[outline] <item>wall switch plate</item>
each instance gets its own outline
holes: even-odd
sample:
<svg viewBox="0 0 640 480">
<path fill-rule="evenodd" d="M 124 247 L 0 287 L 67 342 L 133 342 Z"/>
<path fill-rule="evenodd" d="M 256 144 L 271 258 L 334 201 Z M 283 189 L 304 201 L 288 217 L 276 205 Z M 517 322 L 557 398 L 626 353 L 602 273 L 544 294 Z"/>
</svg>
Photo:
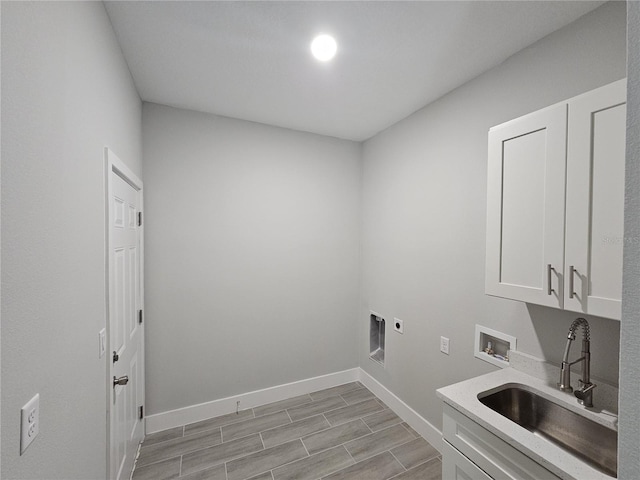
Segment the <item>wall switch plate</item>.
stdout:
<svg viewBox="0 0 640 480">
<path fill-rule="evenodd" d="M 20 449 L 20 454 L 21 456 L 39 433 L 39 394 L 36 394 L 29 402 L 22 407 L 21 412 L 21 426 Z"/>
<path fill-rule="evenodd" d="M 99 358 L 102 358 L 106 352 L 106 330 L 104 327 L 99 333 Z"/>
<path fill-rule="evenodd" d="M 449 338 L 441 336 L 440 339 L 440 351 L 448 355 L 449 353 Z"/>
<path fill-rule="evenodd" d="M 403 334 L 404 330 L 403 324 L 403 320 L 396 318 L 394 318 L 394 323 L 393 323 L 395 331 L 401 334 Z"/>
</svg>

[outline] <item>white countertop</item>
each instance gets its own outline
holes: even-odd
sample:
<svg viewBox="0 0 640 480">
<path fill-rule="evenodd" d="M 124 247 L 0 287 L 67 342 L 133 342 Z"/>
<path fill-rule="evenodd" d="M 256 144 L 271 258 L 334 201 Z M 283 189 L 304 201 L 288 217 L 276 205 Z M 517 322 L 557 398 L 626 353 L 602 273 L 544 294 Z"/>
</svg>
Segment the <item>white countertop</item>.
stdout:
<svg viewBox="0 0 640 480">
<path fill-rule="evenodd" d="M 499 371 L 494 372 L 441 388 L 437 390 L 437 396 L 446 403 L 480 425 L 547 469 L 563 479 L 588 480 L 609 480 L 613 478 L 593 468 L 578 458 L 548 440 L 536 435 L 481 403 L 477 397 L 479 393 L 497 389 L 506 384 L 522 384 L 535 389 L 538 394 L 564 407 L 617 431 L 617 416 L 610 412 L 585 407 L 579 404 L 573 394 L 561 391 L 542 380 L 512 368 L 506 368 Z"/>
</svg>

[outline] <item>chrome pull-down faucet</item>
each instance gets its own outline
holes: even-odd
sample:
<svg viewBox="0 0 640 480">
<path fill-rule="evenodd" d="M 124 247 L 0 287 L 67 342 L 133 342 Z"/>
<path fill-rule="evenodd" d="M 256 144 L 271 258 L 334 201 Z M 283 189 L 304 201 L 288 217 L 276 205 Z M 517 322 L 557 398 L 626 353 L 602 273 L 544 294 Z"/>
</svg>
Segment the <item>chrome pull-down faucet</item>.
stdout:
<svg viewBox="0 0 640 480">
<path fill-rule="evenodd" d="M 582 377 L 579 381 L 580 387 L 573 393 L 577 397 L 579 403 L 587 407 L 592 407 L 593 403 L 592 399 L 593 389 L 597 386 L 590 381 L 590 334 L 589 325 L 586 319 L 582 318 L 577 318 L 571 325 L 569 330 L 561 367 L 561 374 L 558 386 L 562 391 L 572 392 L 573 390 L 570 384 L 570 369 L 571 365 L 582 362 Z M 582 348 L 581 357 L 571 363 L 568 359 L 571 343 L 575 340 L 577 327 L 582 326 L 583 332 Z"/>
</svg>

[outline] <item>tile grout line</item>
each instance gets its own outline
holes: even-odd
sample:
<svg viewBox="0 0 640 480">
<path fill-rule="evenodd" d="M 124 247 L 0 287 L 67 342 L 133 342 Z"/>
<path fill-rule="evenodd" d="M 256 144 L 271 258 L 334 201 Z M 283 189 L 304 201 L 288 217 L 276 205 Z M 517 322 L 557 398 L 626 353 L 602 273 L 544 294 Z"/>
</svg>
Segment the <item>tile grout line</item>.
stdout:
<svg viewBox="0 0 640 480">
<path fill-rule="evenodd" d="M 301 441 L 304 447 L 307 452 L 308 453 L 309 453 L 305 443 L 304 442 L 304 441 L 302 437 L 300 437 L 300 441 Z M 308 455 L 311 456 L 311 454 Z M 317 451 L 316 453 L 318 453 Z M 315 453 L 314 454 L 315 456 Z"/>
<path fill-rule="evenodd" d="M 309 456 L 307 457 L 305 457 L 297 459 L 275 467 L 271 470 L 269 471 L 272 475 L 273 478 L 275 478 L 273 474 L 273 471 L 280 468 L 297 462 L 298 461 L 303 460 L 307 458 L 309 458 Z M 302 440 L 299 438 L 298 439 L 294 439 L 290 441 L 292 442 L 296 440 Z M 305 449 L 306 451 L 306 446 Z M 265 473 L 267 472 L 262 472 Z"/>
<path fill-rule="evenodd" d="M 314 401 L 310 396 L 309 394 L 305 394 L 308 396 L 309 400 L 298 404 L 292 405 L 288 407 L 284 407 L 279 410 L 272 412 L 259 415 L 256 415 L 255 410 L 257 408 L 264 407 L 280 402 L 274 402 L 258 406 L 253 408 L 254 412 L 254 418 L 257 418 L 275 413 L 276 413 L 293 408 L 304 406 Z M 289 399 L 284 399 L 286 400 L 279 401 L 282 402 L 287 400 Z"/>
<path fill-rule="evenodd" d="M 415 465 L 414 465 L 410 468 L 405 468 L 408 471 L 423 465 L 430 462 L 438 459 L 438 457 L 433 457 L 421 462 Z M 404 465 L 398 460 L 403 466 L 404 467 Z"/>
<path fill-rule="evenodd" d="M 344 447 L 349 454 L 347 447 L 346 449 L 346 444 L 350 442 L 355 440 L 360 439 L 371 434 L 376 432 L 369 431 L 371 432 L 360 436 L 349 439 L 342 443 L 325 448 L 317 451 L 312 455 L 315 455 L 340 446 Z M 308 435 L 309 436 L 324 432 L 335 427 L 331 426 L 331 427 L 321 431 Z M 350 421 L 354 422 L 359 420 L 362 421 L 362 418 L 357 418 Z M 304 439 L 301 437 L 302 441 L 304 445 Z M 368 427 L 365 423 L 365 427 L 369 428 Z M 344 425 L 345 424 L 341 424 L 337 426 Z M 348 423 L 350 422 L 345 422 Z M 306 449 L 306 444 L 305 447 Z"/>
<path fill-rule="evenodd" d="M 265 432 L 268 430 L 262 430 L 264 431 L 251 433 L 241 436 L 242 437 L 233 438 L 225 442 L 224 441 L 219 444 L 215 445 L 211 445 L 214 446 L 220 445 L 226 443 L 228 443 L 227 444 L 233 441 L 241 440 L 254 435 L 259 435 L 263 432 Z M 283 426 L 290 425 L 289 423 L 286 423 L 273 428 L 275 429 Z M 206 448 L 211 448 L 209 447 L 203 447 Z M 287 442 L 282 442 L 285 443 Z"/>
<path fill-rule="evenodd" d="M 298 439 L 302 440 L 304 438 L 300 436 L 301 437 L 296 437 L 285 440 L 270 446 L 270 448 L 284 444 Z M 306 437 L 310 436 L 324 432 L 332 428 L 333 427 L 329 426 L 320 430 L 309 433 L 303 436 Z M 260 434 L 264 433 L 284 427 L 291 425 L 296 422 L 289 423 L 291 424 L 286 424 L 259 432 Z M 313 418 L 312 416 L 307 418 Z M 319 416 L 321 415 L 316 415 Z"/>
<path fill-rule="evenodd" d="M 330 447 L 319 452 L 317 452 L 312 455 L 307 452 L 308 456 L 294 460 L 285 464 L 280 465 L 270 471 L 274 480 L 275 478 L 273 471 L 282 467 L 293 464 L 299 461 L 306 460 L 306 459 L 332 449 L 337 449 L 335 448 L 343 447 L 349 456 L 353 459 L 349 453 L 343 445 L 335 445 L 337 446 Z M 328 476 L 343 469 L 338 470 L 334 471 L 327 474 L 324 476 Z M 298 438 L 290 441 L 301 440 L 306 451 L 304 443 L 301 438 Z M 357 463 L 354 459 L 354 464 Z"/>
<path fill-rule="evenodd" d="M 431 459 L 414 466 L 409 469 L 405 469 L 406 472 L 408 472 L 412 471 L 416 469 L 420 466 L 430 462 L 432 461 L 436 461 L 438 457 L 435 457 Z M 401 472 L 393 476 L 386 480 L 392 480 L 404 474 L 405 472 Z M 401 464 L 403 467 L 405 466 Z"/>
<path fill-rule="evenodd" d="M 162 458 L 161 458 L 152 462 L 140 465 L 136 462 L 137 463 L 133 466 L 136 468 L 141 468 L 149 466 L 159 464 L 157 463 L 163 462 L 168 460 L 172 460 L 182 456 L 182 454 L 177 454 L 175 455 L 170 456 Z M 189 453 L 193 453 L 191 452 L 186 452 Z M 208 448 L 210 447 L 206 447 L 204 448 Z"/>
<path fill-rule="evenodd" d="M 351 405 L 345 403 L 345 405 L 341 405 L 337 407 L 326 410 L 322 412 L 318 412 L 301 418 L 296 421 L 301 420 L 320 414 L 324 415 L 324 414 L 332 412 L 339 409 L 348 407 Z M 327 397 L 330 398 L 334 398 L 332 397 Z M 290 408 L 294 408 L 296 407 L 292 407 Z M 326 399 L 321 399 L 324 400 Z M 357 402 L 360 403 L 362 402 Z"/>
<path fill-rule="evenodd" d="M 369 429 L 370 433 L 375 433 L 375 431 L 368 425 L 364 419 L 364 417 L 360 417 L 359 419 L 365 426 L 365 427 Z M 380 431 L 384 429 L 379 430 Z"/>
<path fill-rule="evenodd" d="M 364 388 L 366 387 L 362 386 L 357 386 L 356 384 L 355 388 L 345 391 L 347 392 L 338 393 L 322 398 L 321 398 L 317 400 L 322 400 L 336 396 L 340 396 L 343 394 Z M 331 388 L 337 388 L 335 387 L 330 387 L 327 389 L 325 389 L 309 393 L 309 395 L 315 402 L 316 400 L 317 399 L 313 399 L 313 394 L 316 394 L 325 390 L 327 390 Z"/>
<path fill-rule="evenodd" d="M 370 456 L 364 458 L 359 461 L 353 460 L 357 463 L 367 460 L 376 456 L 377 455 L 384 453 L 388 451 L 395 459 L 396 457 L 391 453 L 391 449 L 397 448 L 410 442 L 416 439 L 414 438 L 399 444 L 393 446 L 386 450 L 374 454 L 368 455 Z M 346 446 L 346 444 L 360 439 L 369 436 L 373 434 L 367 434 L 360 437 L 352 439 L 342 444 L 341 444 L 345 449 L 351 456 L 351 454 Z M 372 432 L 375 433 L 382 432 L 394 426 L 392 426 L 385 429 L 380 430 L 377 432 Z M 401 466 L 407 470 L 402 463 L 398 460 Z"/>
<path fill-rule="evenodd" d="M 302 439 L 302 437 L 300 437 L 297 439 L 301 441 L 300 442 L 305 450 L 305 451 L 307 454 L 307 458 L 311 457 L 311 456 L 307 448 Z"/>
<path fill-rule="evenodd" d="M 240 420 L 222 424 L 214 427 L 207 428 L 197 432 L 193 433 L 186 433 L 186 427 L 195 423 L 201 423 L 197 422 L 192 423 L 182 426 L 185 432 L 182 437 L 177 437 L 170 439 L 158 443 L 163 443 L 167 441 L 174 440 L 180 438 L 184 438 L 203 433 L 207 432 L 211 432 L 217 429 L 221 429 L 225 427 L 238 424 L 248 420 L 252 420 L 254 418 L 248 418 L 245 420 Z M 214 419 L 219 417 L 213 417 L 210 419 L 206 419 L 202 421 Z M 149 446 L 156 445 L 153 444 Z"/>
<path fill-rule="evenodd" d="M 171 438 L 158 442 L 153 443 L 149 445 L 144 446 L 144 439 L 141 443 L 140 446 L 140 450 L 142 450 L 142 448 L 148 449 L 157 445 L 162 445 L 162 444 L 167 442 L 184 438 L 184 435 L 180 436 L 179 436 L 172 438 Z"/>
<path fill-rule="evenodd" d="M 250 478 L 261 475 L 267 473 L 267 472 L 271 474 L 272 480 L 275 478 L 273 474 L 273 470 L 296 462 L 310 457 L 307 449 L 303 442 L 301 437 L 298 437 L 282 443 L 268 448 L 274 448 L 278 446 L 282 445 L 286 443 L 292 443 L 297 440 L 301 442 L 307 453 L 307 457 L 299 458 L 281 465 L 278 465 L 272 469 L 256 474 L 252 475 Z M 246 456 L 251 455 L 251 453 L 235 459 L 233 460 L 238 460 Z M 262 432 L 258 432 L 262 441 Z M 263 442 L 263 450 L 268 450 L 264 446 Z M 226 462 L 225 463 L 225 471 L 226 469 Z M 254 453 L 258 452 L 253 452 Z"/>
<path fill-rule="evenodd" d="M 339 446 L 341 446 L 346 450 L 349 456 L 350 456 L 354 463 L 354 465 L 358 463 L 353 456 L 346 447 L 344 443 Z"/>
<path fill-rule="evenodd" d="M 403 446 L 415 440 L 417 440 L 417 438 L 413 438 L 409 440 L 408 440 L 393 447 L 392 447 L 393 449 L 397 448 L 401 446 Z"/>
<path fill-rule="evenodd" d="M 408 470 L 402 462 L 395 456 L 391 450 L 390 448 L 388 451 L 392 456 L 402 467 L 406 472 Z M 392 447 L 395 448 L 397 447 Z"/>
<path fill-rule="evenodd" d="M 185 437 L 178 437 L 161 442 L 150 445 L 145 449 L 145 453 L 150 449 L 160 446 L 161 447 L 157 449 L 166 448 L 166 445 L 162 445 L 172 441 L 179 441 L 174 444 L 180 445 L 180 441 L 192 436 L 193 435 L 188 435 Z M 173 458 L 177 456 L 207 448 L 218 445 L 214 443 L 215 444 L 203 446 L 194 450 L 180 453 L 164 458 L 165 459 Z M 141 453 L 143 452 L 141 443 L 138 455 L 136 456 L 136 460 L 139 458 Z M 152 464 L 157 463 L 162 460 L 156 460 L 147 464 Z M 213 434 L 214 430 L 211 430 L 207 435 Z M 220 430 L 220 439 L 222 444 L 221 428 Z M 204 433 L 205 432 L 200 432 L 197 434 Z"/>
<path fill-rule="evenodd" d="M 415 433 L 403 424 L 407 422 L 403 422 L 399 424 L 408 431 L 407 432 L 413 436 L 414 434 Z M 414 439 L 420 438 L 424 438 L 422 436 L 418 434 L 420 436 L 418 437 L 414 437 Z"/>
<path fill-rule="evenodd" d="M 294 423 L 293 419 L 292 418 L 289 413 L 288 409 L 286 409 L 284 410 L 288 417 L 290 421 L 290 423 Z M 310 416 L 309 418 L 311 418 Z"/>
<path fill-rule="evenodd" d="M 362 419 L 368 416 L 378 413 L 385 410 L 385 408 L 381 408 L 381 410 L 378 410 L 365 415 L 364 416 L 356 417 L 338 424 L 335 425 L 338 425 L 343 424 L 358 419 Z M 323 413 L 329 413 L 333 412 L 342 408 L 346 408 L 354 406 L 359 405 L 368 401 L 372 399 L 367 399 L 360 402 L 355 403 L 351 405 L 348 404 L 325 412 Z"/>
<path fill-rule="evenodd" d="M 370 455 L 359 461 L 361 462 L 367 460 L 383 453 L 388 452 L 395 458 L 396 458 L 390 450 L 406 444 L 409 442 L 404 442 L 404 443 L 392 446 L 392 447 L 386 450 L 373 454 Z M 403 468 L 405 467 L 402 463 L 402 462 L 398 461 Z"/>
<path fill-rule="evenodd" d="M 295 421 L 301 420 L 320 414 L 326 414 L 340 409 L 358 405 L 373 399 L 377 399 L 377 397 L 369 398 L 350 404 L 343 398 L 341 394 L 337 394 L 328 397 L 313 401 L 303 405 L 299 405 L 289 408 L 291 409 L 295 408 L 299 406 L 309 405 L 309 403 L 318 402 L 326 400 L 330 398 L 339 397 L 345 404 L 325 411 L 312 414 L 301 418 Z M 368 415 L 371 415 L 379 412 L 373 412 Z M 386 409 L 383 406 L 382 410 Z M 289 415 L 288 409 L 286 409 Z M 363 418 L 362 416 L 357 418 Z M 347 423 L 346 421 L 342 423 Z"/>
</svg>

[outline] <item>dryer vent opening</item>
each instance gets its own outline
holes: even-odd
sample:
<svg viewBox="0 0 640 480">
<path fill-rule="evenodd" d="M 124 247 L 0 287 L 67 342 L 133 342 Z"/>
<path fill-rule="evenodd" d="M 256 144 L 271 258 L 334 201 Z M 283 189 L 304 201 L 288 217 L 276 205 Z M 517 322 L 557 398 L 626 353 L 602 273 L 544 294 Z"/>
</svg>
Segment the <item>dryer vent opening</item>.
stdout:
<svg viewBox="0 0 640 480">
<path fill-rule="evenodd" d="M 375 314 L 370 314 L 370 358 L 375 361 L 383 365 L 384 365 L 385 347 L 385 319 Z"/>
</svg>

